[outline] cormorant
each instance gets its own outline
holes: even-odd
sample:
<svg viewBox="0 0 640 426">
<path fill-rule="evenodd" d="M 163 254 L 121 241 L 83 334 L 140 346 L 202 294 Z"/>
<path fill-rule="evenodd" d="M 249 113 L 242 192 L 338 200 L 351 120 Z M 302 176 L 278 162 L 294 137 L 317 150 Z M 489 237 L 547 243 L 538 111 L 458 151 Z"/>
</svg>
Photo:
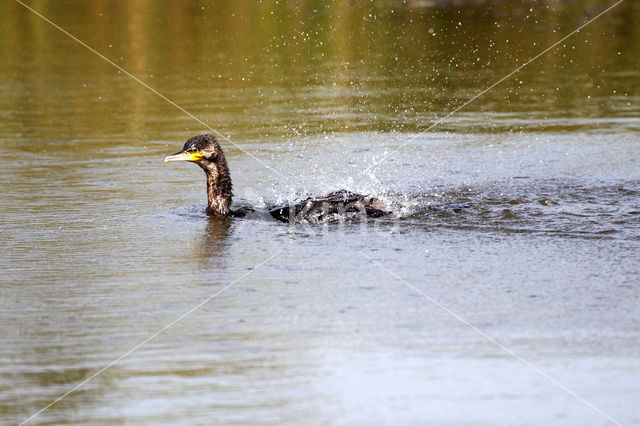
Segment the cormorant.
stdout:
<svg viewBox="0 0 640 426">
<path fill-rule="evenodd" d="M 252 209 L 243 208 L 233 211 L 231 207 L 233 192 L 230 174 L 226 159 L 220 146 L 214 137 L 208 134 L 203 134 L 188 139 L 181 150 L 175 154 L 165 157 L 164 162 L 187 161 L 196 163 L 204 170 L 207 180 L 207 189 L 208 199 L 207 214 L 215 216 L 243 216 Z M 269 209 L 271 216 L 280 221 L 286 222 L 305 221 L 317 222 L 329 219 L 358 215 L 363 216 L 378 217 L 391 213 L 384 202 L 374 197 L 362 195 L 345 190 L 339 190 L 322 197 L 311 197 L 293 204 Z"/>
</svg>

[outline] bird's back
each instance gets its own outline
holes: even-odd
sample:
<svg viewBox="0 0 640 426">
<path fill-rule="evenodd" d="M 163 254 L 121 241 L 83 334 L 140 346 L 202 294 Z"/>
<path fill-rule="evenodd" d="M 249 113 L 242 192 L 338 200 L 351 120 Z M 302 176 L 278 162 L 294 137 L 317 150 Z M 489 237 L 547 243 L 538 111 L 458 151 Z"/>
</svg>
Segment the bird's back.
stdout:
<svg viewBox="0 0 640 426">
<path fill-rule="evenodd" d="M 321 222 L 331 220 L 339 220 L 347 218 L 362 217 L 379 217 L 390 213 L 390 211 L 383 201 L 374 197 L 362 195 L 345 190 L 340 190 L 330 193 L 323 197 L 310 197 L 300 202 L 275 208 L 270 210 L 271 216 L 278 220 L 285 222 Z"/>
</svg>

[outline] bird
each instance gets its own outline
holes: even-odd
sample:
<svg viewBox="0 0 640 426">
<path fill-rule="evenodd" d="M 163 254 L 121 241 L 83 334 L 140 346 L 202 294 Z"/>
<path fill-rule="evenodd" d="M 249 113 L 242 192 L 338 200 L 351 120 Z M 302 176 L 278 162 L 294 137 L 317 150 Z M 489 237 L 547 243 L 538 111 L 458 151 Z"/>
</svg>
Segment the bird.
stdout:
<svg viewBox="0 0 640 426">
<path fill-rule="evenodd" d="M 164 163 L 183 161 L 195 163 L 204 170 L 207 182 L 207 195 L 208 201 L 206 211 L 209 216 L 230 217 L 242 217 L 255 209 L 246 207 L 232 209 L 233 187 L 228 164 L 222 149 L 215 137 L 209 134 L 201 134 L 188 139 L 181 150 L 164 158 Z M 320 222 L 354 217 L 358 218 L 373 217 L 379 217 L 391 214 L 391 211 L 383 201 L 375 197 L 356 193 L 342 189 L 328 194 L 322 197 L 309 197 L 291 204 L 269 207 L 269 213 L 275 219 L 282 222 Z"/>
</svg>

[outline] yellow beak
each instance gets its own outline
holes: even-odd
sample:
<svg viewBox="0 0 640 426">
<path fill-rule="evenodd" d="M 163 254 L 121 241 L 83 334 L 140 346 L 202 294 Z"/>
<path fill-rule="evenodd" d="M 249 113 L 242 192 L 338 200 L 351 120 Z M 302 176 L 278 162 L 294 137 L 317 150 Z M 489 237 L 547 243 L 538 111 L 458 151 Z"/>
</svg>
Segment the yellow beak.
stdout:
<svg viewBox="0 0 640 426">
<path fill-rule="evenodd" d="M 185 161 L 196 162 L 202 160 L 202 155 L 198 152 L 190 153 L 182 151 L 175 154 L 168 156 L 164 158 L 164 163 L 180 161 Z"/>
</svg>

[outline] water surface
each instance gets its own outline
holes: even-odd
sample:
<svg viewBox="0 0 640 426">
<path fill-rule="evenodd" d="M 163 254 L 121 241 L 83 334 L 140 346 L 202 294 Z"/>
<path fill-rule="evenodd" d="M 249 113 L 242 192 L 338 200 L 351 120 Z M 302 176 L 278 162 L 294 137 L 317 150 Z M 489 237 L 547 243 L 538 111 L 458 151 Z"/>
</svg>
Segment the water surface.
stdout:
<svg viewBox="0 0 640 426">
<path fill-rule="evenodd" d="M 314 423 L 321 424 L 611 424 L 610 420 L 452 316 L 451 311 L 624 425 L 640 423 L 637 407 L 640 379 L 638 290 L 640 234 L 640 8 L 629 0 L 426 134 L 430 125 L 605 8 L 602 2 L 287 2 L 34 2 L 28 4 L 231 139 L 236 145 L 222 141 L 233 175 L 237 202 L 259 207 L 344 188 L 380 196 L 394 207 L 395 216 L 363 223 L 281 225 L 262 212 L 240 220 L 206 218 L 203 171 L 190 164 L 161 165 L 163 156 L 175 152 L 188 137 L 208 130 L 16 3 L 0 3 L 0 150 L 1 187 L 0 418 L 9 425 L 21 421 L 206 298 L 233 284 L 210 302 L 34 419 L 33 424 L 87 423 L 106 424 Z M 462 212 L 442 207 L 454 203 L 470 203 Z"/>
</svg>

